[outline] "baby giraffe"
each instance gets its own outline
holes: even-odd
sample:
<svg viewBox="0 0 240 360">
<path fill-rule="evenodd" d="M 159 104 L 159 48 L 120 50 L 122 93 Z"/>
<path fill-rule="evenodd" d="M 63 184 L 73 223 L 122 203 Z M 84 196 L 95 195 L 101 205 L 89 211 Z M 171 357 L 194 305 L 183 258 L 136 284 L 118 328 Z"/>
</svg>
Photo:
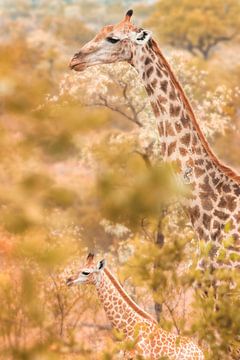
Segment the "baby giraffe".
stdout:
<svg viewBox="0 0 240 360">
<path fill-rule="evenodd" d="M 96 288 L 99 298 L 102 303 L 108 318 L 113 328 L 124 334 L 126 340 L 134 341 L 134 350 L 124 356 L 127 359 L 133 358 L 138 355 L 146 359 L 157 359 L 192 360 L 200 360 L 204 359 L 204 355 L 198 346 L 192 341 L 185 337 L 175 335 L 160 328 L 154 318 L 139 307 L 128 295 L 118 281 L 105 266 L 105 259 L 95 264 L 94 259 L 94 255 L 90 253 L 87 258 L 86 263 L 77 275 L 67 280 L 67 285 L 82 284 L 93 284 Z"/>
</svg>

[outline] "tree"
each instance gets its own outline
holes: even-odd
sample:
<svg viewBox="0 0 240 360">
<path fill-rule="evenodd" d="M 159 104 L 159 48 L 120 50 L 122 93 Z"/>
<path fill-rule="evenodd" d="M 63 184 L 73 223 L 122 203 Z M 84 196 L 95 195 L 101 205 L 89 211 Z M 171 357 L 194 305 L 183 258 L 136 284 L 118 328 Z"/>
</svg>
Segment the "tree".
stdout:
<svg viewBox="0 0 240 360">
<path fill-rule="evenodd" d="M 239 32 L 240 28 L 240 2 L 235 0 L 212 0 L 210 5 L 209 0 L 197 0 L 193 1 L 189 0 L 162 0 L 157 3 L 154 8 L 154 12 L 152 16 L 148 21 L 148 25 L 153 26 L 156 30 L 158 35 L 168 43 L 173 46 L 184 48 L 195 55 L 201 54 L 206 61 L 213 50 L 219 43 L 231 41 Z"/>
</svg>

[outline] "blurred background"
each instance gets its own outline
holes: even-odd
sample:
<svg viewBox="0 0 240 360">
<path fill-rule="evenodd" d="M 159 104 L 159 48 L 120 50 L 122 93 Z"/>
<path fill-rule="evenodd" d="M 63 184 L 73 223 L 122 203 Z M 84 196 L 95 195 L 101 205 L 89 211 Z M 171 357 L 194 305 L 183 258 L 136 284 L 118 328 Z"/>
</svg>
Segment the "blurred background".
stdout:
<svg viewBox="0 0 240 360">
<path fill-rule="evenodd" d="M 103 25 L 119 22 L 129 7 L 134 9 L 133 23 L 151 30 L 186 91 L 208 141 L 220 159 L 240 172 L 240 0 L 163 0 L 159 1 L 65 0 L 0 0 L 0 214 L 0 359 L 121 359 L 119 338 L 113 334 L 93 287 L 66 288 L 65 279 L 82 265 L 89 250 L 95 252 L 99 259 L 106 258 L 109 267 L 117 276 L 132 298 L 159 321 L 161 326 L 178 334 L 192 335 L 206 351 L 206 359 L 229 359 L 228 346 L 240 333 L 239 294 L 224 298 L 220 312 L 214 314 L 212 298 L 203 299 L 192 286 L 195 280 L 209 281 L 209 274 L 199 274 L 195 268 L 198 244 L 187 218 L 179 205 L 168 201 L 180 191 L 169 179 L 169 169 L 162 164 L 154 118 L 144 88 L 134 70 L 124 63 L 99 66 L 78 74 L 68 70 L 69 60 Z M 230 289 L 222 288 L 226 295 Z"/>
</svg>

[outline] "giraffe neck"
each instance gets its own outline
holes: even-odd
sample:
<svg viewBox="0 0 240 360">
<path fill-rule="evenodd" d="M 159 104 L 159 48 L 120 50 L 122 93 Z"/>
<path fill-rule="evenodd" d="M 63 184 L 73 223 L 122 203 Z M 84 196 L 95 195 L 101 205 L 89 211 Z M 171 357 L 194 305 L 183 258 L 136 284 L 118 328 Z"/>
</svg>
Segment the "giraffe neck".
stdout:
<svg viewBox="0 0 240 360">
<path fill-rule="evenodd" d="M 240 217 L 240 177 L 227 167 L 221 164 L 210 149 L 206 140 L 199 127 L 189 103 L 180 85 L 173 74 L 167 62 L 160 51 L 155 41 L 151 40 L 145 47 L 137 46 L 133 55 L 132 64 L 142 78 L 156 118 L 160 139 L 163 160 L 177 162 L 182 180 L 191 186 L 191 197 L 185 202 L 194 228 L 199 237 L 207 241 L 214 240 L 216 244 L 224 235 L 224 227 L 228 221 L 233 224 L 232 235 L 239 240 L 239 231 L 237 227 Z"/>
<path fill-rule="evenodd" d="M 114 276 L 110 272 L 107 268 L 105 268 L 98 283 L 97 282 L 96 287 L 98 294 L 99 298 L 102 303 L 107 316 L 113 327 L 117 330 L 122 332 L 126 335 L 130 337 L 134 336 L 134 332 L 137 324 L 145 322 L 148 324 L 156 324 L 156 321 L 148 314 L 137 305 L 128 295 Z"/>
</svg>

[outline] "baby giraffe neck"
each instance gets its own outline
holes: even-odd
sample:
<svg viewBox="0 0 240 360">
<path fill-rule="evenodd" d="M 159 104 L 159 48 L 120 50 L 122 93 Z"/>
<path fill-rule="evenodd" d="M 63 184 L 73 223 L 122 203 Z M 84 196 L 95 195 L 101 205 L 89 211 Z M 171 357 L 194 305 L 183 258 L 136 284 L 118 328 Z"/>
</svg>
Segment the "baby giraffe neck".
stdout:
<svg viewBox="0 0 240 360">
<path fill-rule="evenodd" d="M 129 297 L 120 284 L 107 268 L 105 268 L 96 284 L 97 291 L 100 299 L 104 307 L 106 314 L 112 325 L 115 329 L 124 334 L 126 339 L 134 342 L 134 349 L 127 355 L 138 355 L 143 358 L 156 360 L 165 357 L 173 359 L 191 359 L 189 358 L 203 360 L 203 355 L 200 349 L 193 343 L 185 338 L 182 338 L 174 334 L 169 333 L 157 326 L 157 322 L 148 314 L 143 310 Z"/>
<path fill-rule="evenodd" d="M 155 324 L 156 322 L 151 316 L 141 309 L 138 306 L 127 294 L 124 290 L 120 284 L 107 268 L 105 268 L 100 280 L 96 285 L 97 290 L 99 298 L 102 303 L 107 316 L 113 327 L 117 330 L 121 332 L 130 337 L 132 337 L 136 328 L 136 325 L 143 322 Z"/>
<path fill-rule="evenodd" d="M 177 163 L 180 177 L 183 182 L 190 185 L 191 195 L 184 203 L 189 213 L 192 224 L 199 238 L 206 241 L 213 240 L 216 244 L 225 236 L 224 227 L 228 222 L 232 224 L 232 229 L 228 236 L 232 235 L 237 242 L 239 235 L 237 224 L 240 218 L 240 178 L 232 170 L 220 163 L 211 150 L 203 134 L 200 129 L 190 105 L 181 87 L 154 40 L 150 40 L 145 47 L 140 46 L 136 47 L 132 60 L 132 64 L 142 78 L 156 118 L 160 140 L 163 160 Z"/>
</svg>

